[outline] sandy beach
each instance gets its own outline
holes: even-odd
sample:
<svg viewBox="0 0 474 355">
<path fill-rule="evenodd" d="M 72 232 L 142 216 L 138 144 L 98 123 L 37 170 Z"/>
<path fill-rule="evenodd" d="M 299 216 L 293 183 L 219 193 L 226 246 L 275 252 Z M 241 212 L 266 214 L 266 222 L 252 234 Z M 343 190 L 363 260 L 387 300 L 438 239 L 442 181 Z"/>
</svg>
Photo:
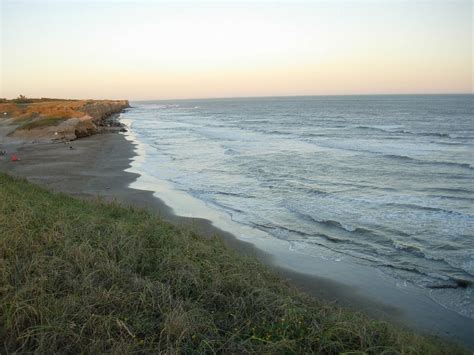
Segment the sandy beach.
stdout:
<svg viewBox="0 0 474 355">
<path fill-rule="evenodd" d="M 316 297 L 340 304 L 351 309 L 359 310 L 373 317 L 414 328 L 424 332 L 458 340 L 469 345 L 474 345 L 469 330 L 473 322 L 452 312 L 434 313 L 434 306 L 414 298 L 408 298 L 404 300 L 410 312 L 399 308 L 391 302 L 383 302 L 368 296 L 360 289 L 323 277 L 316 277 L 284 268 L 269 255 L 247 243 L 240 241 L 231 234 L 214 227 L 210 221 L 204 219 L 179 217 L 174 214 L 173 210 L 153 195 L 153 192 L 128 188 L 138 175 L 124 171 L 130 166 L 130 162 L 134 155 L 134 145 L 120 133 L 107 133 L 95 135 L 67 143 L 55 143 L 43 142 L 29 143 L 11 139 L 5 135 L 13 128 L 4 124 L 1 129 L 0 150 L 4 150 L 8 153 L 0 159 L 0 170 L 10 174 L 26 178 L 30 181 L 46 187 L 51 190 L 66 193 L 77 197 L 89 199 L 101 198 L 110 201 L 114 200 L 126 205 L 146 208 L 154 211 L 165 220 L 186 228 L 192 228 L 203 236 L 216 234 L 222 237 L 230 247 L 243 253 L 254 255 L 302 290 Z M 20 160 L 16 162 L 10 161 L 10 153 L 16 153 Z M 380 293 L 392 291 L 388 289 Z M 438 321 L 443 317 L 443 322 Z M 391 295 L 396 298 L 396 294 Z"/>
</svg>

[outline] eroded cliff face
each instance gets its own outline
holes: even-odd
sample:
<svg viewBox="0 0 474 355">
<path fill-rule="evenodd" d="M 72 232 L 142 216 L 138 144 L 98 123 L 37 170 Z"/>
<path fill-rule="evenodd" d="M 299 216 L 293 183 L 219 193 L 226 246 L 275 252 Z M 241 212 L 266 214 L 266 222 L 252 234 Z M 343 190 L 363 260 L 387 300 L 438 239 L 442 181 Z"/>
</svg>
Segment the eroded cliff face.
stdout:
<svg viewBox="0 0 474 355">
<path fill-rule="evenodd" d="M 91 117 L 95 123 L 100 123 L 104 119 L 114 113 L 119 113 L 125 108 L 130 107 L 127 100 L 111 101 L 96 101 L 87 103 L 78 110 L 85 113 Z"/>
<path fill-rule="evenodd" d="M 8 120 L 13 124 L 18 126 L 10 135 L 17 138 L 28 139 L 72 140 L 98 133 L 104 130 L 104 119 L 114 114 L 121 112 L 125 108 L 130 107 L 127 100 L 39 100 L 35 102 L 20 104 L 13 102 L 0 103 L 0 119 L 4 120 Z"/>
</svg>

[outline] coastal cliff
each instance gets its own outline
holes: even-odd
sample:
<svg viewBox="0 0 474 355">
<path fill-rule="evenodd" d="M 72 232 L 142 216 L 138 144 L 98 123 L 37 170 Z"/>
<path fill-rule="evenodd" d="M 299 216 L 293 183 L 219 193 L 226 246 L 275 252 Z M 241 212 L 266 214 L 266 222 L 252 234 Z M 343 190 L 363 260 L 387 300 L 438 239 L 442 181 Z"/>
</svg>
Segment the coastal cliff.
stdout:
<svg viewBox="0 0 474 355">
<path fill-rule="evenodd" d="M 112 115 L 120 112 L 124 109 L 130 107 L 128 100 L 66 100 L 44 99 L 28 99 L 23 101 L 15 100 L 6 100 L 0 104 L 0 110 L 1 120 L 8 120 L 10 124 L 17 126 L 15 130 L 10 133 L 10 136 L 23 139 L 60 140 L 72 140 L 83 137 L 102 132 L 108 124 L 104 121 Z"/>
</svg>

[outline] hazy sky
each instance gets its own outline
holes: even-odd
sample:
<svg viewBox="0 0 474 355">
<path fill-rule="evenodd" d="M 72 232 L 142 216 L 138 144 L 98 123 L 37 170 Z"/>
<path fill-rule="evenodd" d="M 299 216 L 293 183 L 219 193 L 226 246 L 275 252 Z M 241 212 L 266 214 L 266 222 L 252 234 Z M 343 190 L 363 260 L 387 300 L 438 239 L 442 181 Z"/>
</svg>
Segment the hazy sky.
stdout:
<svg viewBox="0 0 474 355">
<path fill-rule="evenodd" d="M 472 0 L 375 0 L 284 2 L 240 2 L 80 1 L 41 1 L 1 0 L 1 48 L 0 97 L 15 97 L 21 94 L 34 97 L 109 98 L 145 99 L 326 94 L 422 93 L 473 92 Z"/>
</svg>

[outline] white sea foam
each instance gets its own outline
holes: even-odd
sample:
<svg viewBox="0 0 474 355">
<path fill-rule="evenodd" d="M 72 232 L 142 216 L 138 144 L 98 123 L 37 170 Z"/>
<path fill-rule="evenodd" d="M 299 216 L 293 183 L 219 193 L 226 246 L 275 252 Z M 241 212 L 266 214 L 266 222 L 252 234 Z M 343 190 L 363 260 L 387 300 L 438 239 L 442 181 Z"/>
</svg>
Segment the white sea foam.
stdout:
<svg viewBox="0 0 474 355">
<path fill-rule="evenodd" d="M 350 257 L 364 265 L 368 263 L 401 280 L 423 286 L 445 287 L 438 280 L 448 280 L 447 287 L 466 281 L 470 289 L 474 273 L 470 265 L 473 249 L 472 238 L 474 234 L 473 141 L 465 138 L 474 136 L 468 102 L 447 97 L 441 102 L 415 97 L 407 101 L 378 102 L 373 97 L 356 101 L 309 99 L 198 101 L 139 103 L 124 115 L 130 126 L 129 139 L 135 142 L 138 156 L 130 169 L 142 175 L 132 187 L 152 190 L 181 216 L 208 218 L 217 226 L 267 249 L 277 245 L 276 249 L 332 261 Z M 463 295 L 462 287 L 457 287 L 448 296 Z"/>
</svg>

